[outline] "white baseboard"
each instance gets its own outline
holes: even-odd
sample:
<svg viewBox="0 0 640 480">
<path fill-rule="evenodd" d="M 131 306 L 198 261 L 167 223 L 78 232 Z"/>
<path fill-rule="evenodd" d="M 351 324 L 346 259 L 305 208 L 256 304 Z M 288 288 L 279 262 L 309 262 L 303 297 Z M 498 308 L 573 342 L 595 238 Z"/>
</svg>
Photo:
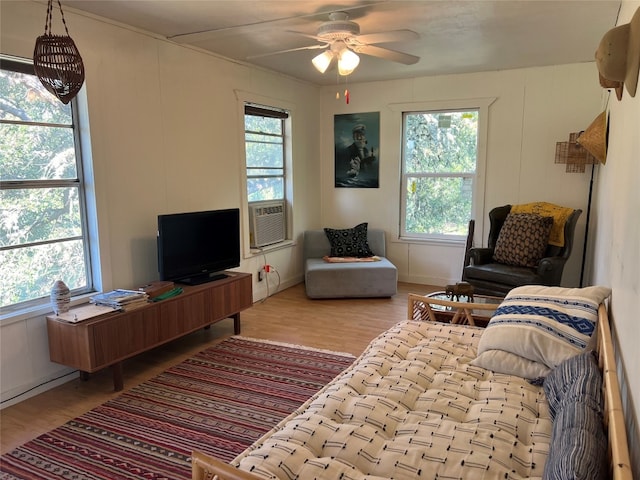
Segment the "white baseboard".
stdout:
<svg viewBox="0 0 640 480">
<path fill-rule="evenodd" d="M 63 384 L 76 379 L 79 374 L 78 371 L 70 368 L 65 367 L 48 376 L 14 388 L 2 393 L 2 397 L 0 406 L 0 410 L 13 405 Z"/>
<path fill-rule="evenodd" d="M 444 285 L 453 284 L 461 280 L 459 279 L 452 279 L 448 278 L 436 277 L 417 275 L 399 275 L 399 281 L 401 282 L 434 286 L 442 286 L 444 289 Z"/>
</svg>

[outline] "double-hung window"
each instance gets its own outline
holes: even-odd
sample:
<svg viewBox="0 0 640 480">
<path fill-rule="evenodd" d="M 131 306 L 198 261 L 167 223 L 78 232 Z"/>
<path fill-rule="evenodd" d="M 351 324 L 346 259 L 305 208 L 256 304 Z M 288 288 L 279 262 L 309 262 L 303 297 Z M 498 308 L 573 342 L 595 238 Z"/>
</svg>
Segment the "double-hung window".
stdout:
<svg viewBox="0 0 640 480">
<path fill-rule="evenodd" d="M 246 176 L 250 248 L 261 248 L 279 244 L 287 239 L 287 203 L 291 201 L 290 194 L 291 190 L 290 163 L 290 155 L 287 141 L 290 137 L 286 131 L 290 122 L 288 111 L 252 104 L 245 104 L 245 142 Z"/>
<path fill-rule="evenodd" d="M 1 58 L 0 72 L 0 277 L 2 284 L 0 295 L 2 311 L 11 311 L 44 301 L 49 295 L 53 283 L 59 279 L 63 280 L 75 294 L 91 289 L 91 267 L 86 223 L 84 190 L 75 100 L 65 105 L 46 90 L 35 75 L 32 64 Z"/>
<path fill-rule="evenodd" d="M 461 240 L 467 233 L 469 221 L 474 215 L 474 193 L 477 185 L 479 109 L 408 112 L 403 113 L 401 237 L 409 239 L 440 240 Z"/>
<path fill-rule="evenodd" d="M 253 202 L 269 200 L 284 200 L 286 191 L 285 184 L 286 177 L 285 164 L 285 127 L 288 116 L 287 112 L 253 105 L 245 105 L 245 143 L 247 188 L 248 202 Z"/>
</svg>

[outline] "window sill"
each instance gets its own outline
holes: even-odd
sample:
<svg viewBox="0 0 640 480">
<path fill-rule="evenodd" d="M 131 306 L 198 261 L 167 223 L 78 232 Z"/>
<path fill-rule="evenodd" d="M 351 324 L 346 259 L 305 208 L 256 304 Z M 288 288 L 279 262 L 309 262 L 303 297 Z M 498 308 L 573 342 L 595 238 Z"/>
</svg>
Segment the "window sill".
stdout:
<svg viewBox="0 0 640 480">
<path fill-rule="evenodd" d="M 445 246 L 458 247 L 466 245 L 466 238 L 438 238 L 432 237 L 428 238 L 412 237 L 401 237 L 390 241 L 394 243 L 409 244 L 433 245 L 436 246 Z"/>
<path fill-rule="evenodd" d="M 0 325 L 5 326 L 40 316 L 53 314 L 51 303 L 48 301 L 17 310 L 3 312 L 0 315 Z M 88 303 L 90 297 L 96 292 L 92 292 L 72 297 L 70 304 L 71 307 Z"/>
<path fill-rule="evenodd" d="M 248 255 L 244 258 L 251 258 L 259 256 L 275 251 L 296 246 L 296 241 L 292 240 L 285 240 L 285 241 L 263 247 L 264 248 L 251 248 Z"/>
</svg>

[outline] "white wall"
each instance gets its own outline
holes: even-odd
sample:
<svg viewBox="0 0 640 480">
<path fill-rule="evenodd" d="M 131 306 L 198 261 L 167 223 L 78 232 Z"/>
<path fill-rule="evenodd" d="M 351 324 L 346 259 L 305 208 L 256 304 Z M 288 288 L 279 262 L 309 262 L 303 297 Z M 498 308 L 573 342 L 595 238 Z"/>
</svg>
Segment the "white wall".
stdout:
<svg viewBox="0 0 640 480">
<path fill-rule="evenodd" d="M 296 140 L 293 146 L 294 239 L 298 239 L 300 232 L 319 222 L 319 185 L 313 180 L 320 175 L 316 156 L 319 149 L 319 87 L 219 58 L 206 53 L 174 44 L 148 34 L 85 16 L 65 7 L 65 16 L 70 32 L 82 55 L 86 72 L 86 89 L 96 196 L 101 264 L 101 285 L 103 289 L 136 287 L 158 278 L 156 254 L 157 214 L 242 206 L 244 194 L 242 179 L 244 139 L 242 98 L 248 96 L 279 104 L 285 104 L 292 109 L 292 127 Z M 0 374 L 2 401 L 69 370 L 49 362 L 45 317 L 51 309 L 43 308 L 35 314 L 4 320 L 0 326 L 1 358 Z M 32 57 L 35 38 L 42 33 L 47 4 L 23 1 L 1 1 L 0 6 L 0 48 L 2 53 L 27 58 Z M 300 244 L 267 254 L 266 261 L 277 268 L 285 287 L 302 280 Z M 256 282 L 258 266 L 266 262 L 262 256 L 243 259 L 239 270 L 254 273 L 254 300 L 266 296 L 266 282 Z M 249 220 L 243 218 L 245 232 Z"/>
<path fill-rule="evenodd" d="M 83 56 L 87 70 L 87 93 L 95 174 L 104 288 L 134 286 L 156 277 L 155 220 L 157 213 L 241 206 L 241 184 L 242 121 L 235 101 L 239 90 L 294 105 L 294 239 L 305 229 L 326 226 L 351 226 L 364 220 L 389 232 L 389 256 L 399 266 L 401 279 L 432 284 L 447 284 L 460 278 L 462 247 L 411 244 L 395 241 L 398 223 L 400 119 L 392 104 L 496 96 L 490 110 L 484 217 L 491 207 L 501 204 L 545 200 L 585 210 L 578 224 L 575 250 L 565 272 L 565 285 L 578 284 L 590 174 L 565 173 L 564 166 L 554 164 L 555 142 L 568 140 L 568 133 L 584 129 L 604 107 L 594 63 L 351 85 L 351 104 L 335 100 L 336 87 L 319 88 L 182 47 L 155 37 L 65 11 L 70 30 Z M 622 375 L 626 380 L 627 417 L 637 450 L 640 387 L 639 324 L 637 320 L 639 256 L 638 212 L 640 95 L 610 101 L 611 123 L 609 161 L 599 168 L 590 234 L 589 258 L 596 258 L 588 283 L 612 286 L 611 311 L 622 354 Z M 379 189 L 334 189 L 333 184 L 333 114 L 381 111 L 381 181 Z M 0 324 L 0 387 L 2 400 L 69 370 L 49 362 L 44 310 L 38 315 Z M 0 52 L 30 58 L 35 38 L 42 33 L 45 8 L 42 3 L 0 1 Z M 301 280 L 300 249 L 298 245 L 268 255 L 267 261 L 277 267 L 287 285 Z M 623 2 L 620 23 L 628 22 L 640 2 Z M 241 270 L 256 272 L 262 257 L 243 260 Z M 264 284 L 253 283 L 256 299 L 266 293 Z M 486 241 L 487 231 L 477 230 L 476 245 Z"/>
<path fill-rule="evenodd" d="M 638 421 L 640 417 L 640 326 L 638 315 L 640 292 L 640 87 L 633 99 L 625 89 L 622 100 L 618 101 L 613 93 L 609 98 L 606 107 L 609 112 L 610 131 L 606 164 L 599 167 L 595 191 L 597 196 L 594 220 L 590 228 L 595 233 L 589 243 L 595 259 L 592 283 L 609 285 L 612 289 L 610 308 L 615 340 L 619 347 L 618 352 L 622 357 L 618 368 L 620 378 L 624 384 L 623 393 L 625 415 L 631 446 L 632 462 L 636 477 L 640 475 L 640 443 Z M 640 6 L 640 2 L 623 2 L 617 25 L 628 24 L 634 13 Z"/>
<path fill-rule="evenodd" d="M 443 285 L 460 279 L 464 254 L 464 242 L 452 246 L 399 241 L 401 119 L 402 109 L 408 110 L 412 103 L 418 109 L 428 102 L 458 102 L 467 99 L 496 98 L 489 108 L 489 117 L 484 208 L 476 219 L 475 245 L 486 244 L 489 224 L 488 213 L 491 208 L 501 205 L 545 201 L 583 210 L 576 229 L 576 239 L 573 252 L 564 272 L 563 285 L 578 287 L 584 236 L 590 173 L 565 173 L 565 165 L 554 163 L 556 141 L 568 141 L 569 133 L 584 130 L 600 111 L 602 91 L 598 84 L 594 63 L 461 75 L 419 78 L 375 83 L 350 85 L 350 104 L 336 100 L 336 87 L 323 87 L 321 100 L 322 226 L 347 227 L 365 221 L 388 232 L 388 256 L 399 267 L 399 280 L 437 285 Z M 381 112 L 380 189 L 334 188 L 334 154 L 333 121 L 336 114 L 374 111 Z"/>
</svg>

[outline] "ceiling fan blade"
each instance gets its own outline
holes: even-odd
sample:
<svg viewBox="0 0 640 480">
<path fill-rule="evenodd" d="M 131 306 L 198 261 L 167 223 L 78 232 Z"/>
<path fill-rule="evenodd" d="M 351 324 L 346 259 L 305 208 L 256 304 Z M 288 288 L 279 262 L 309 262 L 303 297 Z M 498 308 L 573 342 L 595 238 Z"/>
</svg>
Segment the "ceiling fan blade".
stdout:
<svg viewBox="0 0 640 480">
<path fill-rule="evenodd" d="M 315 35 L 308 34 L 303 32 L 292 30 L 285 30 L 286 32 L 294 34 L 326 43 L 328 44 L 328 42 L 324 39 Z"/>
<path fill-rule="evenodd" d="M 384 32 L 360 35 L 355 36 L 356 41 L 366 44 L 387 43 L 409 41 L 418 39 L 421 36 L 413 30 L 396 30 Z"/>
<path fill-rule="evenodd" d="M 302 47 L 288 49 L 277 51 L 265 53 L 261 54 L 253 55 L 246 57 L 247 60 L 255 59 L 269 56 L 281 54 L 296 51 L 306 50 L 321 49 L 326 48 L 327 44 L 322 45 L 314 45 Z"/>
<path fill-rule="evenodd" d="M 280 17 L 276 17 L 245 24 L 206 30 L 196 32 L 177 34 L 166 37 L 176 43 L 185 44 L 191 43 L 193 44 L 215 39 L 224 36 L 232 34 L 241 34 L 261 28 L 270 29 L 275 25 L 289 21 L 299 19 L 304 19 L 313 20 L 319 18 L 325 18 L 336 10 L 322 5 L 317 11 L 306 13 L 297 13 Z M 341 6 L 341 11 L 348 12 L 362 10 L 366 11 L 371 8 L 370 1 L 363 5 Z"/>
<path fill-rule="evenodd" d="M 407 65 L 411 65 L 417 63 L 420 59 L 420 57 L 405 53 L 371 45 L 361 45 L 363 46 L 353 47 L 356 52 L 400 63 Z"/>
</svg>

